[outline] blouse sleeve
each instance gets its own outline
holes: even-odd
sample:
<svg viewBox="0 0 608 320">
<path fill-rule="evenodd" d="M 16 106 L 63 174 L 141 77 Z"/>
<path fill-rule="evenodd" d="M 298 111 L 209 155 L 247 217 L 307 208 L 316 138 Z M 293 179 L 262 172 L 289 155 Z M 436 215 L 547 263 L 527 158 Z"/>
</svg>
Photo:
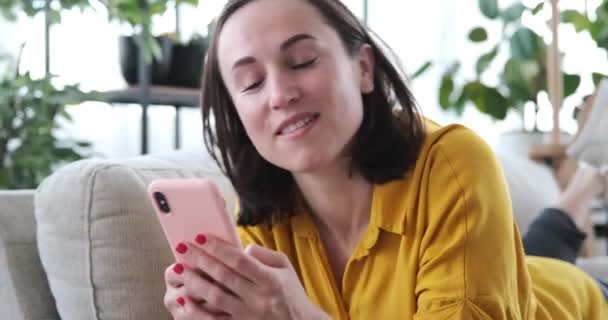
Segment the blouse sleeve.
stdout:
<svg viewBox="0 0 608 320">
<path fill-rule="evenodd" d="M 419 267 L 416 277 L 417 314 L 414 319 L 520 319 L 522 314 L 527 314 L 527 297 L 520 295 L 520 290 L 529 291 L 522 247 L 518 232 L 513 221 L 512 211 L 505 180 L 491 149 L 471 131 L 462 127 L 447 132 L 432 145 L 425 164 L 427 179 L 423 179 L 420 201 L 424 210 L 419 212 L 417 230 L 421 235 L 420 240 Z"/>
</svg>

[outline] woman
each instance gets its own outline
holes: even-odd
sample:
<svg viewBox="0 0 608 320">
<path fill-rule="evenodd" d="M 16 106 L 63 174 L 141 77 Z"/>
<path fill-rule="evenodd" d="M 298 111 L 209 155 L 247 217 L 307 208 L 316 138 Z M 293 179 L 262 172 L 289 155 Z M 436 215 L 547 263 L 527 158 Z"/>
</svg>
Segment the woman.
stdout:
<svg viewBox="0 0 608 320">
<path fill-rule="evenodd" d="M 232 182 L 240 198 L 239 232 L 246 249 L 242 251 L 203 234 L 195 239 L 185 239 L 183 256 L 190 268 L 178 263 L 167 268 L 165 304 L 176 319 L 599 319 L 606 317 L 607 307 L 595 282 L 570 264 L 543 258 L 525 259 L 519 234 L 513 222 L 504 179 L 491 150 L 473 133 L 460 125 L 442 128 L 421 118 L 409 91 L 397 71 L 355 17 L 338 0 L 232 0 L 220 15 L 207 59 L 202 100 L 207 147 L 220 153 L 217 159 Z"/>
</svg>

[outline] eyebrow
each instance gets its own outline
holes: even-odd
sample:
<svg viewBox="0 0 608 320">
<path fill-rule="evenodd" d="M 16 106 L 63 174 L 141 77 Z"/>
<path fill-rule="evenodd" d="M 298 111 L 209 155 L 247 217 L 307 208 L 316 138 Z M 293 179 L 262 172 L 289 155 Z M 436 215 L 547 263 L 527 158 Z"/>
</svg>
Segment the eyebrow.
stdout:
<svg viewBox="0 0 608 320">
<path fill-rule="evenodd" d="M 311 39 L 316 40 L 316 38 L 309 34 L 301 33 L 303 34 L 297 34 L 289 38 L 280 45 L 280 51 L 284 51 L 288 49 L 297 43 L 301 41 Z M 254 58 L 250 56 L 247 57 L 244 57 L 238 60 L 233 64 L 232 69 L 233 70 L 241 66 L 256 62 Z"/>
</svg>

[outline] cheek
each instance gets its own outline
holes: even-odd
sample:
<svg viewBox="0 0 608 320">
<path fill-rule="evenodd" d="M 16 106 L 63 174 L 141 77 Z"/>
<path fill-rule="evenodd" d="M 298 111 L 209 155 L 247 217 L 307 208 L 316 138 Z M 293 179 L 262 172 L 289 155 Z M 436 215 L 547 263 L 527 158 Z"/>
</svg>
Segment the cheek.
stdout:
<svg viewBox="0 0 608 320">
<path fill-rule="evenodd" d="M 315 86 L 318 92 L 325 92 L 329 99 L 337 100 L 342 103 L 351 102 L 355 99 L 360 99 L 361 93 L 357 78 L 352 67 L 349 63 L 336 63 L 327 65 L 319 71 L 316 77 L 316 81 L 311 85 Z"/>
<path fill-rule="evenodd" d="M 247 134 L 252 141 L 254 145 L 259 146 L 262 141 L 261 140 L 264 135 L 265 125 L 265 116 L 263 112 L 260 108 L 253 106 L 249 106 L 241 107 L 237 106 L 237 111 L 240 119 L 245 129 Z"/>
<path fill-rule="evenodd" d="M 317 83 L 319 92 L 325 92 L 325 98 L 332 101 L 332 103 L 335 107 L 334 112 L 338 113 L 339 118 L 343 120 L 352 120 L 353 122 L 360 121 L 363 116 L 363 112 L 362 97 L 360 87 L 356 77 L 350 70 L 336 70 L 329 75 L 325 79 L 332 79 L 323 83 Z"/>
</svg>

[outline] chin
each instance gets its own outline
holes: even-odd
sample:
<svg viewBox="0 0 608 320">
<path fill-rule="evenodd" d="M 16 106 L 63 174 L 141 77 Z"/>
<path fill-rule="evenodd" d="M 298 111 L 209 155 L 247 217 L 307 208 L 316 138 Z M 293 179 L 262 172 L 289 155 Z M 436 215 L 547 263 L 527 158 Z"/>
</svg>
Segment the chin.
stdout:
<svg viewBox="0 0 608 320">
<path fill-rule="evenodd" d="M 280 162 L 282 163 L 276 164 L 280 167 L 293 173 L 311 173 L 318 170 L 323 167 L 324 163 L 323 158 L 319 154 L 313 155 L 301 155 L 303 154 L 291 157 L 288 159 L 282 159 L 285 160 Z"/>
</svg>

